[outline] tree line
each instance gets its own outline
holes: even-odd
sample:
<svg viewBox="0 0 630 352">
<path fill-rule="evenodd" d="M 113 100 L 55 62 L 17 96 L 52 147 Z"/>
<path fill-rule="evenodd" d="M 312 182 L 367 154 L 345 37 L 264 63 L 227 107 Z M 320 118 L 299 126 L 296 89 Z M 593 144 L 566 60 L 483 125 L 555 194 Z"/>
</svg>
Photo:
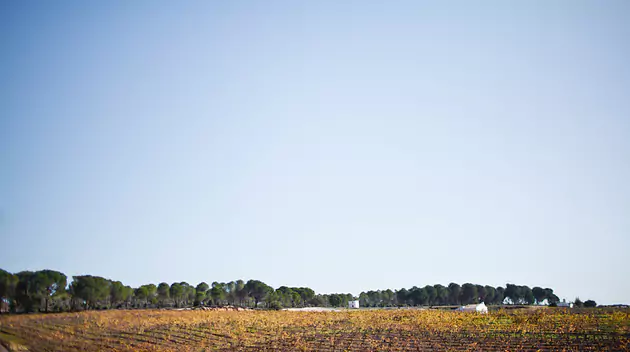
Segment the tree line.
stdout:
<svg viewBox="0 0 630 352">
<path fill-rule="evenodd" d="M 360 305 L 370 307 L 381 307 L 405 305 L 414 306 L 425 306 L 463 305 L 483 302 L 487 304 L 519 304 L 523 305 L 532 304 L 556 304 L 559 300 L 551 288 L 521 286 L 507 283 L 506 287 L 497 287 L 468 283 L 461 285 L 451 282 L 447 287 L 439 284 L 420 287 L 404 288 L 394 291 L 390 289 L 385 290 L 362 292 L 359 296 Z"/>
<path fill-rule="evenodd" d="M 349 293 L 317 294 L 311 288 L 282 286 L 276 289 L 259 280 L 201 283 L 194 286 L 186 282 L 148 284 L 133 288 L 120 282 L 97 276 L 87 275 L 73 276 L 70 284 L 66 275 L 55 270 L 24 271 L 13 274 L 0 268 L 0 301 L 12 312 L 53 312 L 99 309 L 142 308 L 179 308 L 197 306 L 235 306 L 278 309 L 284 307 L 344 307 L 352 300 L 358 299 L 361 306 L 370 307 L 459 305 L 481 302 L 489 304 L 528 304 L 541 303 L 553 304 L 559 301 L 552 289 L 508 284 L 504 287 L 485 286 L 468 283 L 461 285 L 452 283 L 447 286 L 438 285 L 418 287 L 361 292 L 358 298 Z"/>
</svg>

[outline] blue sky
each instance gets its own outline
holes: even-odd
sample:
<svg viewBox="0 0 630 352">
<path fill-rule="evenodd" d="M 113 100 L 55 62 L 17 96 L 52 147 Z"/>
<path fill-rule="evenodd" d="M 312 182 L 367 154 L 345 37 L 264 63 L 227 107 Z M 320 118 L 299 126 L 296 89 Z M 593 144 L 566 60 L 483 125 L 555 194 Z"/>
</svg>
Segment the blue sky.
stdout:
<svg viewBox="0 0 630 352">
<path fill-rule="evenodd" d="M 415 1 L 277 1 L 183 2 L 138 1 L 80 2 L 1 2 L 0 8 L 0 212 L 1 268 L 12 271 L 52 268 L 70 275 L 95 274 L 136 285 L 166 281 L 206 282 L 258 278 L 272 285 L 309 286 L 319 292 L 347 292 L 452 282 L 502 285 L 506 282 L 554 288 L 561 298 L 595 299 L 600 303 L 630 302 L 628 250 L 630 241 L 630 4 L 626 1 L 431 2 Z"/>
</svg>

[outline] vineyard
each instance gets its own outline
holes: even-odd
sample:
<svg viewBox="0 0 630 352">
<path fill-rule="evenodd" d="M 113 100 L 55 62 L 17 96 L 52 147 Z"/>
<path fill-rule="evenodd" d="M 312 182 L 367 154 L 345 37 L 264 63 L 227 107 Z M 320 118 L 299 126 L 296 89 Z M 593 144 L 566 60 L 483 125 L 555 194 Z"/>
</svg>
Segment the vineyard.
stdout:
<svg viewBox="0 0 630 352">
<path fill-rule="evenodd" d="M 540 351 L 554 350 L 575 351 L 630 351 L 630 310 L 585 309 L 581 310 L 539 309 L 535 310 L 499 310 L 484 315 L 433 310 L 390 310 L 323 312 L 256 311 L 205 311 L 139 310 L 0 316 L 0 335 L 18 339 L 31 351 L 275 351 L 430 351 L 437 350 L 460 351 Z"/>
</svg>

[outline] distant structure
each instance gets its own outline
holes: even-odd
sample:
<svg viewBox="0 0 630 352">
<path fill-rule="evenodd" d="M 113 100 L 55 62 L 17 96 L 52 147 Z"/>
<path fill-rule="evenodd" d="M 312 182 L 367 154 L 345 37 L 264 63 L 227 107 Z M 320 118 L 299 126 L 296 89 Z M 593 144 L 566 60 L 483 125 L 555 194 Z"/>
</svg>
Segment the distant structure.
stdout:
<svg viewBox="0 0 630 352">
<path fill-rule="evenodd" d="M 563 299 L 563 301 L 557 303 L 557 307 L 562 307 L 573 308 L 573 303 L 571 302 L 566 302 L 566 299 Z"/>
<path fill-rule="evenodd" d="M 467 312 L 488 313 L 488 309 L 484 302 L 482 302 L 478 304 L 471 304 L 463 306 L 462 306 L 456 310 L 458 311 Z"/>
<path fill-rule="evenodd" d="M 353 309 L 358 309 L 359 307 L 359 300 L 353 300 L 348 302 L 348 308 Z"/>
</svg>

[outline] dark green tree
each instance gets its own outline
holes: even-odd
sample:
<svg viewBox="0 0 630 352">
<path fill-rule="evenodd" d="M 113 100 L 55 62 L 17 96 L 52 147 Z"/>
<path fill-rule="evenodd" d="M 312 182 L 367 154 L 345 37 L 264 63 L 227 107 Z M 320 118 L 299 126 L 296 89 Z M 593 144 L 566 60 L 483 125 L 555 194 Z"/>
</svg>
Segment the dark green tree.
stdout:
<svg viewBox="0 0 630 352">
<path fill-rule="evenodd" d="M 333 294 L 329 295 L 329 302 L 330 306 L 334 307 L 338 307 L 342 306 L 342 299 L 340 295 L 338 294 Z"/>
<path fill-rule="evenodd" d="M 157 297 L 159 304 L 161 307 L 165 306 L 170 297 L 170 286 L 165 282 L 163 282 L 157 285 Z"/>
<path fill-rule="evenodd" d="M 184 292 L 184 287 L 179 283 L 173 283 L 170 287 L 169 292 L 170 296 L 173 300 L 176 307 L 180 307 L 181 303 L 182 303 Z"/>
<path fill-rule="evenodd" d="M 15 297 L 17 285 L 19 280 L 18 276 L 1 269 L 0 270 L 0 302 L 4 301 L 8 302 L 9 306 L 13 309 L 15 305 Z"/>
<path fill-rule="evenodd" d="M 532 305 L 535 301 L 535 299 L 531 288 L 525 285 L 526 286 L 520 286 L 522 297 L 522 303 Z"/>
<path fill-rule="evenodd" d="M 461 288 L 459 284 L 455 283 L 451 283 L 448 285 L 449 293 L 449 304 L 454 305 L 460 305 L 461 303 L 461 297 L 460 299 L 461 292 Z"/>
<path fill-rule="evenodd" d="M 426 292 L 427 296 L 427 300 L 426 304 L 429 305 L 433 305 L 436 303 L 437 293 L 434 287 L 429 285 L 428 285 L 424 287 L 424 291 Z"/>
<path fill-rule="evenodd" d="M 419 288 L 415 286 L 409 290 L 409 295 L 412 302 L 414 306 L 416 306 L 423 305 L 427 303 L 428 295 L 424 288 Z"/>
<path fill-rule="evenodd" d="M 73 276 L 73 281 L 70 286 L 71 288 L 71 293 L 74 298 L 79 300 L 84 305 L 85 309 L 90 309 L 95 307 L 98 303 L 106 300 L 110 294 L 110 281 L 102 277 L 87 275 L 80 276 Z"/>
<path fill-rule="evenodd" d="M 157 287 L 153 284 L 147 284 L 141 286 L 135 290 L 135 293 L 136 297 L 140 300 L 144 300 L 145 304 L 145 307 L 149 307 L 150 303 L 154 303 L 154 299 L 156 298 L 157 294 Z"/>
<path fill-rule="evenodd" d="M 487 291 L 484 285 L 475 285 L 476 287 L 477 293 L 477 297 L 476 302 L 484 302 L 486 301 Z"/>
<path fill-rule="evenodd" d="M 409 297 L 409 293 L 407 289 L 403 288 L 399 290 L 395 291 L 396 301 L 399 306 L 403 306 L 408 304 Z"/>
<path fill-rule="evenodd" d="M 226 299 L 228 300 L 228 304 L 233 305 L 235 305 L 235 303 L 237 299 L 236 288 L 236 284 L 234 281 L 230 281 L 224 285 L 224 288 L 226 292 Z"/>
<path fill-rule="evenodd" d="M 504 288 L 500 286 L 496 288 L 495 296 L 493 302 L 493 303 L 498 304 L 503 304 L 505 297 L 505 288 Z"/>
<path fill-rule="evenodd" d="M 37 283 L 38 291 L 40 289 L 45 298 L 45 312 L 49 312 L 49 302 L 64 294 L 67 284 L 67 276 L 60 272 L 52 270 L 44 270 L 36 272 L 35 276 Z"/>
<path fill-rule="evenodd" d="M 534 297 L 536 303 L 540 304 L 542 302 L 547 298 L 547 293 L 543 288 L 539 287 L 535 286 L 537 287 L 532 288 L 532 293 Z"/>
<path fill-rule="evenodd" d="M 243 302 L 247 297 L 247 290 L 245 287 L 245 282 L 240 279 L 235 282 L 235 294 L 237 298 L 239 301 L 239 305 L 243 306 Z"/>
<path fill-rule="evenodd" d="M 473 284 L 469 283 L 466 283 L 462 285 L 461 290 L 461 296 L 462 304 L 466 305 L 467 304 L 476 303 L 476 302 L 478 298 L 477 286 Z"/>
<path fill-rule="evenodd" d="M 263 282 L 258 280 L 250 280 L 244 285 L 250 297 L 254 298 L 254 308 L 258 307 L 258 303 L 264 299 L 273 289 L 267 285 Z"/>
<path fill-rule="evenodd" d="M 519 286 L 512 284 L 507 284 L 505 289 L 504 296 L 510 300 L 512 304 L 519 304 L 522 299 L 522 294 Z"/>
<path fill-rule="evenodd" d="M 449 295 L 449 291 L 448 288 L 440 284 L 435 284 L 434 287 L 436 294 L 436 304 L 440 305 L 444 305 L 448 304 Z"/>
<path fill-rule="evenodd" d="M 111 307 L 117 307 L 127 302 L 131 293 L 128 289 L 129 288 L 125 286 L 119 281 L 113 281 L 110 285 L 110 303 Z"/>
<path fill-rule="evenodd" d="M 30 312 L 40 310 L 43 302 L 44 304 L 44 311 L 48 311 L 50 301 L 63 293 L 67 283 L 67 277 L 62 273 L 52 270 L 42 270 L 37 272 L 24 271 L 17 274 L 18 279 L 15 296 L 17 302 L 25 312 Z"/>
<path fill-rule="evenodd" d="M 209 294 L 212 299 L 214 305 L 220 305 L 222 300 L 224 300 L 226 295 L 223 284 L 217 282 L 213 282 L 212 287 L 209 291 Z"/>
<path fill-rule="evenodd" d="M 301 306 L 306 306 L 310 304 L 312 299 L 315 297 L 315 292 L 311 289 L 307 287 L 292 287 L 292 290 L 296 292 L 300 295 L 301 301 Z"/>
<path fill-rule="evenodd" d="M 496 290 L 494 287 L 486 285 L 485 288 L 486 295 L 485 300 L 486 303 L 490 304 L 497 303 L 495 302 L 496 294 Z"/>
<path fill-rule="evenodd" d="M 195 305 L 199 305 L 203 303 L 206 300 L 207 296 L 207 291 L 209 290 L 209 286 L 206 282 L 202 282 L 197 285 L 195 289 L 196 293 L 195 301 Z"/>
<path fill-rule="evenodd" d="M 559 302 L 559 298 L 554 294 L 553 289 L 549 288 L 545 288 L 544 290 L 545 292 L 545 298 L 547 299 L 547 303 L 550 304 L 556 304 Z"/>
</svg>

